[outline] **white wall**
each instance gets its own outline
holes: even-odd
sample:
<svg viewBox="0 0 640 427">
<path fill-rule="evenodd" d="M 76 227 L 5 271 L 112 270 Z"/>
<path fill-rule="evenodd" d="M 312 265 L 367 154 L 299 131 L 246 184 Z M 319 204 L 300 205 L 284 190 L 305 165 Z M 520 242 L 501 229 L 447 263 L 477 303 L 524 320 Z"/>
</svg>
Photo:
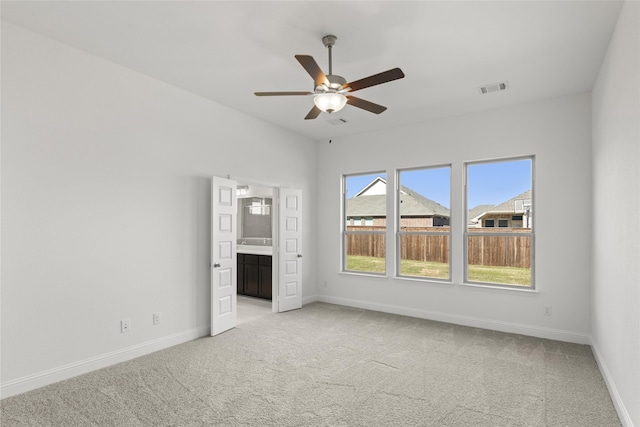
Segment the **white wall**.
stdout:
<svg viewBox="0 0 640 427">
<path fill-rule="evenodd" d="M 210 316 L 210 177 L 230 174 L 302 189 L 304 198 L 303 247 L 307 259 L 315 259 L 315 143 L 202 98 L 4 22 L 2 26 L 2 335 L 1 362 L 3 396 L 106 363 L 135 354 L 134 346 L 153 343 L 137 353 L 207 333 Z M 305 262 L 303 297 L 315 295 L 315 265 Z M 122 335 L 119 322 L 124 318 L 131 318 L 131 332 Z M 152 326 L 152 312 L 162 312 L 162 324 Z"/>
<path fill-rule="evenodd" d="M 627 426 L 640 426 L 640 171 L 640 3 L 628 0 L 624 5 L 593 92 L 593 277 L 592 324 L 593 346 L 621 417 Z"/>
<path fill-rule="evenodd" d="M 368 134 L 335 139 L 320 144 L 318 151 L 318 177 L 326 184 L 318 187 L 318 291 L 320 300 L 452 322 L 584 343 L 589 342 L 590 325 L 591 167 L 590 132 L 590 94 L 571 96 Z M 390 188 L 394 188 L 394 169 L 444 164 L 452 163 L 452 240 L 453 284 L 422 283 L 414 281 L 340 274 L 340 186 L 341 174 L 386 170 Z M 535 154 L 535 201 L 536 221 L 535 276 L 537 293 L 489 289 L 461 285 L 463 274 L 463 162 L 467 161 Z M 553 316 L 543 316 L 542 312 L 545 305 L 553 306 Z"/>
</svg>

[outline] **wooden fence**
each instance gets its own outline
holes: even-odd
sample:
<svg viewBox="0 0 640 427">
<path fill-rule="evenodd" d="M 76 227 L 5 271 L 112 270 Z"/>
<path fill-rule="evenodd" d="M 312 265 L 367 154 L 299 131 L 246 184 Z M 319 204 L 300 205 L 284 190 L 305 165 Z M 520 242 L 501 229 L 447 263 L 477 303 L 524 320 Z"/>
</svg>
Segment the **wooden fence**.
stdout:
<svg viewBox="0 0 640 427">
<path fill-rule="evenodd" d="M 530 229 L 514 228 L 498 228 L 493 230 L 484 228 L 482 229 L 469 229 L 468 248 L 468 254 L 469 264 L 474 265 L 499 266 L 505 266 L 525 268 L 530 268 L 531 264 L 531 237 L 521 233 L 529 233 Z M 514 234 L 510 236 L 471 235 L 480 231 L 485 232 L 510 232 Z"/>
<path fill-rule="evenodd" d="M 531 230 L 518 228 L 507 228 L 483 229 L 470 228 L 468 242 L 468 259 L 470 265 L 506 266 L 526 268 L 530 268 L 531 254 L 531 236 L 518 234 L 527 233 Z M 449 235 L 403 235 L 400 242 L 401 259 L 449 263 Z M 381 257 L 385 257 L 385 234 L 348 234 L 347 239 L 347 255 L 355 255 Z M 349 226 L 347 231 L 384 231 L 384 227 L 364 226 Z M 512 232 L 514 236 L 471 235 L 478 232 Z M 403 231 L 442 231 L 442 228 L 403 228 Z"/>
<path fill-rule="evenodd" d="M 385 257 L 385 234 L 349 234 L 347 237 L 347 241 L 348 255 L 358 255 L 376 257 Z M 367 231 L 384 231 L 385 227 L 365 226 L 349 226 L 346 230 Z"/>
</svg>

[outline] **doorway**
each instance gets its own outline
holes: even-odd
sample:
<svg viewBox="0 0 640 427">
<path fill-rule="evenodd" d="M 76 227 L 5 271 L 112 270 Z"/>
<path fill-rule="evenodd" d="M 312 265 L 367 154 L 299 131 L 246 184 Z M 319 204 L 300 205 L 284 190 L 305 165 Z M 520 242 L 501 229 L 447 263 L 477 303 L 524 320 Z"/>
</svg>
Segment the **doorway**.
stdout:
<svg viewBox="0 0 640 427">
<path fill-rule="evenodd" d="M 263 262 L 258 261 L 256 267 L 265 267 L 261 277 L 268 283 L 263 283 L 262 291 L 268 292 L 270 284 L 271 296 L 271 311 L 275 313 L 302 308 L 302 231 L 301 227 L 302 215 L 302 190 L 286 188 L 273 184 L 267 184 L 245 179 L 214 177 L 212 179 L 211 240 L 211 336 L 216 335 L 237 326 L 238 269 L 238 256 L 242 255 L 244 261 L 249 256 L 249 263 L 256 263 L 254 259 L 262 256 Z M 266 234 L 259 237 L 260 241 L 248 240 L 248 236 L 240 233 L 240 244 L 238 244 L 238 205 L 245 206 L 256 215 L 265 215 L 271 212 L 271 242 Z M 255 202 L 239 203 L 237 192 L 239 186 L 243 195 L 248 195 L 252 185 L 271 189 L 273 197 L 269 205 L 266 197 L 255 197 Z M 266 273 L 266 268 L 271 268 L 271 274 Z M 263 223 L 270 222 L 262 218 Z"/>
<path fill-rule="evenodd" d="M 250 318 L 258 317 L 263 314 L 265 310 L 273 313 L 277 312 L 277 260 L 274 261 L 274 237 L 277 233 L 277 207 L 273 203 L 277 190 L 277 186 L 266 184 L 260 184 L 244 179 L 237 179 L 237 189 L 236 194 L 237 202 L 237 262 L 238 320 L 239 324 Z"/>
</svg>

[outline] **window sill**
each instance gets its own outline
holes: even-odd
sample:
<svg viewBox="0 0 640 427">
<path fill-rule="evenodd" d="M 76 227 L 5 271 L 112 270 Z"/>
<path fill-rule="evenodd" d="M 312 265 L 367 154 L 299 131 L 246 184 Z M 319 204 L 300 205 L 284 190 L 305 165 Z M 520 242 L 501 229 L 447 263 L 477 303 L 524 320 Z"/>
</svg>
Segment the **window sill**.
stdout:
<svg viewBox="0 0 640 427">
<path fill-rule="evenodd" d="M 354 277 L 352 276 L 361 277 L 374 278 L 381 279 L 385 279 L 385 280 L 389 278 L 386 274 L 379 274 L 363 272 L 347 271 L 340 271 L 339 275 L 349 276 Z"/>
<path fill-rule="evenodd" d="M 530 294 L 538 294 L 541 292 L 537 289 L 518 287 L 511 287 L 479 283 L 461 283 L 460 286 L 475 289 L 485 289 L 495 291 L 504 291 L 508 293 L 517 292 L 515 293 Z"/>
<path fill-rule="evenodd" d="M 424 278 L 405 276 L 396 276 L 392 278 L 399 281 L 413 282 L 416 283 L 421 283 L 430 285 L 434 284 L 439 285 L 446 285 L 448 286 L 453 285 L 453 281 L 450 279 L 445 280 L 444 278 L 439 280 L 434 278 Z"/>
</svg>

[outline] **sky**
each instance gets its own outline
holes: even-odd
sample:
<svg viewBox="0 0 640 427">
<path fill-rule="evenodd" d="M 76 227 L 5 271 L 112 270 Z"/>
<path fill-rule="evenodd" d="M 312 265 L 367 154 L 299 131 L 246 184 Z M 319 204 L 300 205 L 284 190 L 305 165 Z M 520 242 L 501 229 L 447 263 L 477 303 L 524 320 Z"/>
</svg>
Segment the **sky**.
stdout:
<svg viewBox="0 0 640 427">
<path fill-rule="evenodd" d="M 514 160 L 485 163 L 468 164 L 468 207 L 472 208 L 482 204 L 497 205 L 531 189 L 531 173 L 532 163 L 531 159 Z M 414 170 L 400 171 L 400 183 L 414 191 L 450 209 L 450 169 L 446 167 Z M 347 198 L 350 198 L 372 181 L 379 176 L 386 179 L 386 173 L 347 176 Z"/>
</svg>

